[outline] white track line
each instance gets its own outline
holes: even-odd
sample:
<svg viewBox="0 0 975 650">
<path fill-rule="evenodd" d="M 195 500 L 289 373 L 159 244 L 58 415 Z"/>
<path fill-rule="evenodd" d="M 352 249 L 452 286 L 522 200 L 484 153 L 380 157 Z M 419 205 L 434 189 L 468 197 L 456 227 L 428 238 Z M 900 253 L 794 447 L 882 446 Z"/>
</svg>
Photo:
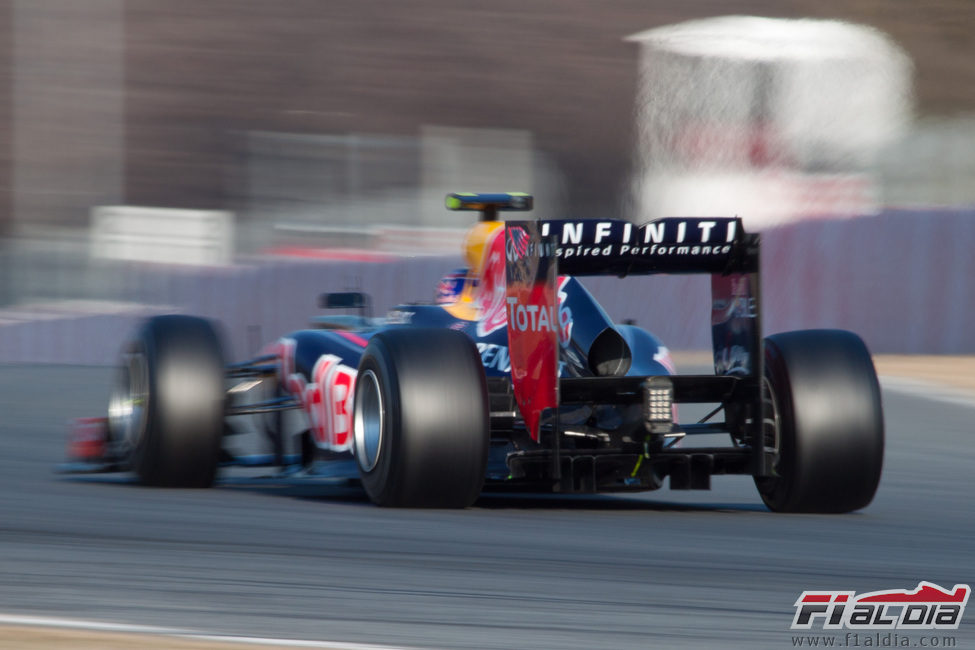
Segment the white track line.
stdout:
<svg viewBox="0 0 975 650">
<path fill-rule="evenodd" d="M 316 648 L 332 650 L 407 650 L 403 647 L 358 643 L 240 636 L 208 634 L 197 631 L 155 626 L 113 623 L 53 617 L 0 614 L 0 625 L 11 625 L 82 630 L 90 631 L 156 635 L 204 641 L 245 644 L 249 645 L 306 648 Z"/>
<path fill-rule="evenodd" d="M 883 388 L 903 394 L 918 396 L 927 399 L 975 409 L 975 394 L 969 391 L 932 382 L 898 376 L 880 376 L 880 382 Z"/>
</svg>

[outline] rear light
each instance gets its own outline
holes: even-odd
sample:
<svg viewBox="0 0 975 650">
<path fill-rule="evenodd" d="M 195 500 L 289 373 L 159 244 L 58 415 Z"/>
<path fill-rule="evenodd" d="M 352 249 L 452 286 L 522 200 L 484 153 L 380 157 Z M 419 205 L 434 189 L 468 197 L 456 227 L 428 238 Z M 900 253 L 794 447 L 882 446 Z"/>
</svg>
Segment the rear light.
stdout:
<svg viewBox="0 0 975 650">
<path fill-rule="evenodd" d="M 643 412 L 646 428 L 650 433 L 667 434 L 671 432 L 673 427 L 673 385 L 668 376 L 653 376 L 642 383 L 643 395 Z"/>
</svg>

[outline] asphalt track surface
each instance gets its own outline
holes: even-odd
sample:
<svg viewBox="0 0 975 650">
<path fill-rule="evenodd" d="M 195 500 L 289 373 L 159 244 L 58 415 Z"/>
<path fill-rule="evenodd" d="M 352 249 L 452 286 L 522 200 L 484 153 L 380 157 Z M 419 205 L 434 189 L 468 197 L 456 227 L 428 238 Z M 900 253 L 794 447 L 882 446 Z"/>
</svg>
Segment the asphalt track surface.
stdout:
<svg viewBox="0 0 975 650">
<path fill-rule="evenodd" d="M 88 368 L 0 367 L 0 612 L 195 629 L 208 633 L 443 648 L 792 647 L 793 603 L 803 589 L 881 590 L 914 588 L 921 579 L 946 587 L 975 581 L 975 399 L 908 394 L 904 385 L 884 393 L 888 437 L 884 475 L 876 500 L 862 512 L 844 516 L 776 515 L 764 509 L 748 477 L 715 477 L 712 492 L 657 492 L 631 497 L 486 496 L 466 511 L 389 510 L 372 507 L 357 490 L 344 487 L 237 480 L 210 490 L 155 490 L 118 477 L 65 477 L 52 472 L 63 456 L 65 422 L 73 416 L 101 414 L 108 389 L 109 370 Z M 955 635 L 958 647 L 975 647 L 975 614 L 970 612 Z"/>
</svg>

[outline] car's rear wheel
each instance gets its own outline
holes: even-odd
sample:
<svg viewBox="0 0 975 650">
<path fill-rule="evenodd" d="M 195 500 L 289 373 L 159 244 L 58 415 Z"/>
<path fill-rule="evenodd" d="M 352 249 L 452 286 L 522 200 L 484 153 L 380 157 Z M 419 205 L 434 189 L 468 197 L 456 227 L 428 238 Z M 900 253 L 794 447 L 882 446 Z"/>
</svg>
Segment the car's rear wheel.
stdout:
<svg viewBox="0 0 975 650">
<path fill-rule="evenodd" d="M 224 363 L 218 335 L 209 321 L 177 314 L 149 318 L 123 355 L 118 382 L 110 404 L 110 430 L 114 444 L 126 449 L 131 459 L 131 465 L 141 482 L 147 485 L 174 487 L 208 487 L 213 483 L 218 465 L 224 421 Z"/>
<path fill-rule="evenodd" d="M 464 334 L 451 330 L 405 329 L 387 330 L 372 337 L 360 361 L 355 390 L 353 425 L 356 457 L 363 486 L 372 501 L 381 506 L 461 508 L 471 505 L 479 495 L 484 481 L 490 430 L 487 389 L 483 366 L 473 342 Z"/>
<path fill-rule="evenodd" d="M 772 335 L 765 340 L 766 412 L 766 444 L 775 448 L 774 477 L 756 477 L 756 484 L 764 502 L 772 511 L 841 513 L 863 508 L 873 500 L 881 475 L 884 444 L 884 427 L 879 384 L 870 355 L 863 341 L 853 333 L 837 330 L 806 330 Z"/>
</svg>

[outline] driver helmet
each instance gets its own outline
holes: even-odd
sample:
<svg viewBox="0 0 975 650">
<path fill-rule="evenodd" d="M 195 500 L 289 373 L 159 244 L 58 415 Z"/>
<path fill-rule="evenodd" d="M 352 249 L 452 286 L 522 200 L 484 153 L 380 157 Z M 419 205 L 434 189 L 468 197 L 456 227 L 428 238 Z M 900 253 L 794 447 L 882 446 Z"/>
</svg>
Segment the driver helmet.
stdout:
<svg viewBox="0 0 975 650">
<path fill-rule="evenodd" d="M 504 227 L 504 221 L 482 221 L 472 227 L 465 238 L 463 253 L 470 273 L 477 276 L 482 273 L 488 245 L 495 232 Z"/>
<path fill-rule="evenodd" d="M 466 267 L 453 270 L 442 278 L 436 289 L 436 302 L 443 305 L 450 304 L 460 305 L 467 304 L 473 309 L 475 290 L 479 283 L 479 278 L 483 270 L 488 245 L 494 233 L 505 226 L 502 221 L 485 221 L 477 224 L 471 228 L 465 237 L 463 245 L 463 255 Z"/>
</svg>

